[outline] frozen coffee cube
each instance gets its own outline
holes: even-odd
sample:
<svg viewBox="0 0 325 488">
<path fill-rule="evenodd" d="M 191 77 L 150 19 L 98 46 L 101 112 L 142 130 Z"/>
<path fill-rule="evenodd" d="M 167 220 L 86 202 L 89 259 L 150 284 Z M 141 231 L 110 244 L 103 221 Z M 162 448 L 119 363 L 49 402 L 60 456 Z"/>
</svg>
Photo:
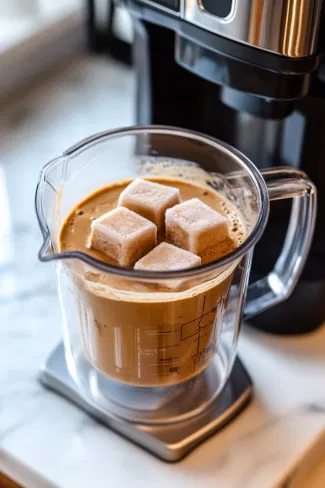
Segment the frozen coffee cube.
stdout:
<svg viewBox="0 0 325 488">
<path fill-rule="evenodd" d="M 159 230 L 164 227 L 165 215 L 165 210 L 181 202 L 180 201 L 180 193 L 178 188 L 171 187 L 146 180 L 136 179 L 125 188 L 120 195 L 118 205 L 128 208 L 148 219 L 156 224 Z"/>
<path fill-rule="evenodd" d="M 155 224 L 124 207 L 119 207 L 109 212 L 94 220 L 91 225 L 90 246 L 117 261 L 119 265 L 126 266 L 131 266 L 154 247 L 157 241 L 157 228 Z"/>
<path fill-rule="evenodd" d="M 208 206 L 197 198 L 194 198 L 175 206 L 167 210 L 166 215 L 166 238 L 175 245 L 196 254 L 201 255 L 208 248 L 218 244 L 229 236 L 228 225 L 228 220 L 223 216 Z"/>
<path fill-rule="evenodd" d="M 158 271 L 171 271 L 195 267 L 201 265 L 201 258 L 192 253 L 179 248 L 173 245 L 163 242 L 143 257 L 135 264 L 134 268 L 139 270 Z"/>
</svg>

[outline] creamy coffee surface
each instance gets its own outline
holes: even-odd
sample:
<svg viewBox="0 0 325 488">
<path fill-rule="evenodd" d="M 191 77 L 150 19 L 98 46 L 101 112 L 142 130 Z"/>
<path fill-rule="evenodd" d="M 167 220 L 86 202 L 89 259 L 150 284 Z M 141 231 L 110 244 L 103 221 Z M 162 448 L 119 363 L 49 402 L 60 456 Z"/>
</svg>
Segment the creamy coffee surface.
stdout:
<svg viewBox="0 0 325 488">
<path fill-rule="evenodd" d="M 67 218 L 61 229 L 59 246 L 60 251 L 79 250 L 91 255 L 100 260 L 106 262 L 113 264 L 117 264 L 114 260 L 109 258 L 104 254 L 88 247 L 88 238 L 90 234 L 91 222 L 105 213 L 117 207 L 118 201 L 120 194 L 132 180 L 117 183 L 109 187 L 105 187 L 90 195 L 76 206 Z M 218 246 L 211 248 L 202 255 L 202 263 L 206 263 L 222 257 L 238 246 L 245 239 L 245 233 L 241 219 L 234 207 L 224 198 L 219 193 L 204 187 L 181 180 L 175 180 L 155 178 L 152 181 L 165 185 L 178 188 L 180 191 L 182 201 L 186 201 L 194 198 L 198 198 L 212 208 L 229 219 L 229 227 L 231 239 L 227 239 Z M 163 240 L 163 235 L 158 235 L 158 243 Z"/>
<path fill-rule="evenodd" d="M 167 283 L 154 281 L 147 283 L 105 274 L 85 266 L 64 265 L 70 279 L 69 291 L 72 311 L 76 314 L 82 351 L 90 363 L 101 372 L 111 378 L 128 384 L 142 386 L 165 386 L 189 379 L 200 372 L 208 365 L 218 346 L 218 338 L 232 280 L 238 262 L 214 274 L 194 281 L 176 280 Z M 87 245 L 92 220 L 117 207 L 120 194 L 132 180 L 122 182 L 103 188 L 92 194 L 78 204 L 67 217 L 61 229 L 59 245 L 60 251 L 82 251 L 106 263 L 118 264 L 111 259 Z M 229 237 L 215 247 L 207 249 L 201 257 L 203 263 L 213 261 L 227 254 L 240 245 L 246 239 L 243 221 L 233 205 L 214 190 L 182 180 L 157 178 L 149 178 L 155 182 L 179 189 L 182 201 L 198 198 L 229 220 Z M 164 240 L 164 235 L 158 235 L 158 243 Z"/>
</svg>

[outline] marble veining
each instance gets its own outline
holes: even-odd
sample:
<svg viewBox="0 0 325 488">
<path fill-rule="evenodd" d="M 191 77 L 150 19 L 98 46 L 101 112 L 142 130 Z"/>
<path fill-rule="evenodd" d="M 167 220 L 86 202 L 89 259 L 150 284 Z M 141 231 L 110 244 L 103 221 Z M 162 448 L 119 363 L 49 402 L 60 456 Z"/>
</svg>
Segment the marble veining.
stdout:
<svg viewBox="0 0 325 488">
<path fill-rule="evenodd" d="M 2 229 L 0 237 L 0 468 L 28 487 L 59 487 L 66 488 L 143 486 L 190 488 L 199 485 L 208 488 L 269 488 L 284 485 L 285 476 L 302 457 L 325 426 L 325 328 L 304 338 L 287 338 L 273 337 L 245 328 L 240 341 L 240 355 L 254 381 L 255 395 L 253 402 L 232 424 L 206 442 L 181 462 L 173 465 L 160 461 L 94 420 L 64 399 L 42 387 L 38 381 L 39 366 L 60 337 L 60 315 L 53 264 L 41 264 L 36 257 L 42 240 L 34 212 L 34 192 L 40 168 L 52 158 L 82 138 L 99 131 L 132 123 L 134 83 L 131 71 L 105 58 L 83 58 L 74 61 L 0 111 L 0 201 Z"/>
</svg>

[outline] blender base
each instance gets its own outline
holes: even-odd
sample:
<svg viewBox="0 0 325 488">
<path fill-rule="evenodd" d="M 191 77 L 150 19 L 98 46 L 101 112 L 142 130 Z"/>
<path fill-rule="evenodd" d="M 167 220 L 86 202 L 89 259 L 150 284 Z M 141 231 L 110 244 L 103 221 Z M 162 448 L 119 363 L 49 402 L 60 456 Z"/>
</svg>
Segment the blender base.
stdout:
<svg viewBox="0 0 325 488">
<path fill-rule="evenodd" d="M 99 421 L 106 425 L 165 461 L 174 462 L 180 460 L 194 448 L 217 431 L 221 429 L 240 413 L 249 402 L 252 396 L 252 382 L 241 361 L 237 358 L 230 376 L 223 390 L 213 402 L 201 413 L 190 419 L 170 424 L 142 424 L 127 421 L 105 411 L 80 394 L 76 385 L 69 374 L 66 363 L 63 344 L 59 343 L 50 355 L 41 370 L 40 379 L 43 384 L 70 400 Z"/>
</svg>

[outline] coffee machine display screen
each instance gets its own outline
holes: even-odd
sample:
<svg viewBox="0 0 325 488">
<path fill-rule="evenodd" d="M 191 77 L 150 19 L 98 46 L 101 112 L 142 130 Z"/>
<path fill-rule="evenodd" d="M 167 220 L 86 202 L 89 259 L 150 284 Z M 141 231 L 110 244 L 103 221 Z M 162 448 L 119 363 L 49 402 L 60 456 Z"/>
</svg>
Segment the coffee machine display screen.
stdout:
<svg viewBox="0 0 325 488">
<path fill-rule="evenodd" d="M 200 0 L 200 2 L 203 8 L 209 13 L 215 16 L 224 18 L 228 16 L 231 12 L 232 6 L 232 0 Z"/>
</svg>

